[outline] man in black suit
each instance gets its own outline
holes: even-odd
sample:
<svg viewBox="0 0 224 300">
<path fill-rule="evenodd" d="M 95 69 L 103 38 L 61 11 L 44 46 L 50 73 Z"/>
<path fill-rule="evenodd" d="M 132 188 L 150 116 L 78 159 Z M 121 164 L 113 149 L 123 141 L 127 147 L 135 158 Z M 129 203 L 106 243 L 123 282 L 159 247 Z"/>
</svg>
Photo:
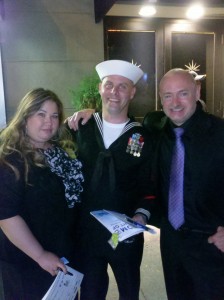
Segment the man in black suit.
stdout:
<svg viewBox="0 0 224 300">
<path fill-rule="evenodd" d="M 161 227 L 161 252 L 168 300 L 224 300 L 224 121 L 203 111 L 197 104 L 200 94 L 200 90 L 192 77 L 187 71 L 180 69 L 173 69 L 166 73 L 160 83 L 159 89 L 163 110 L 167 117 L 167 121 L 159 135 L 157 146 L 158 165 L 157 174 L 158 189 L 160 193 L 160 203 L 163 210 L 163 215 Z M 183 219 L 180 226 L 174 228 L 170 220 L 170 215 L 174 209 L 170 207 L 171 198 L 170 193 L 170 185 L 173 180 L 171 176 L 172 157 L 175 141 L 174 128 L 182 128 L 184 132 L 181 139 L 185 150 L 183 185 Z M 178 195 L 178 202 L 182 197 Z"/>
</svg>

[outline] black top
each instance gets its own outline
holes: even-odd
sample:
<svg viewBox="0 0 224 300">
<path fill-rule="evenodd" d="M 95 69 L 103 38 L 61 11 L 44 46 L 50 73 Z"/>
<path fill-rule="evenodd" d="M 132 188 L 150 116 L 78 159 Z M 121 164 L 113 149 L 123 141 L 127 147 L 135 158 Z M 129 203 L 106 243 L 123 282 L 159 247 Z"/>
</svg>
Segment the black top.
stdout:
<svg viewBox="0 0 224 300">
<path fill-rule="evenodd" d="M 24 164 L 18 154 L 14 153 L 8 158 L 18 169 L 20 173 L 20 178 L 16 181 L 14 172 L 7 166 L 3 165 L 0 166 L 0 219 L 3 220 L 14 216 L 19 215 L 23 218 L 34 235 L 45 250 L 50 251 L 58 255 L 59 257 L 64 256 L 68 259 L 72 256 L 74 239 L 72 237 L 72 230 L 75 220 L 75 208 L 69 209 L 66 202 L 64 186 L 61 178 L 52 173 L 49 168 L 31 167 L 28 178 L 28 184 L 25 184 L 24 177 Z M 36 263 L 34 264 L 32 260 L 10 242 L 5 235 L 1 231 L 0 240 L 0 260 L 21 265 L 23 270 L 30 267 L 35 267 L 40 268 Z"/>
</svg>

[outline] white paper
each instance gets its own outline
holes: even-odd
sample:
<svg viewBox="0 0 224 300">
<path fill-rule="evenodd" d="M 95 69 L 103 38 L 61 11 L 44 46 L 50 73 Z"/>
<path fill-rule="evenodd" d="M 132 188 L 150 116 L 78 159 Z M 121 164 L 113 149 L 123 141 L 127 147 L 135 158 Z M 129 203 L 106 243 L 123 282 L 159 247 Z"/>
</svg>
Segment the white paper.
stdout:
<svg viewBox="0 0 224 300">
<path fill-rule="evenodd" d="M 42 299 L 43 300 L 74 300 L 76 296 L 80 286 L 83 278 L 83 274 L 68 266 L 66 266 L 68 272 L 72 273 L 73 275 L 64 274 L 62 271 L 59 271 L 54 281 L 45 295 Z"/>
<path fill-rule="evenodd" d="M 120 242 L 132 236 L 140 233 L 146 231 L 142 228 L 137 228 L 131 225 L 126 222 L 121 220 L 118 216 L 120 215 L 121 219 L 123 215 L 116 212 L 114 212 L 103 210 L 97 210 L 99 211 L 94 211 L 90 212 L 94 217 L 112 233 L 117 233 L 118 235 L 118 239 Z"/>
</svg>

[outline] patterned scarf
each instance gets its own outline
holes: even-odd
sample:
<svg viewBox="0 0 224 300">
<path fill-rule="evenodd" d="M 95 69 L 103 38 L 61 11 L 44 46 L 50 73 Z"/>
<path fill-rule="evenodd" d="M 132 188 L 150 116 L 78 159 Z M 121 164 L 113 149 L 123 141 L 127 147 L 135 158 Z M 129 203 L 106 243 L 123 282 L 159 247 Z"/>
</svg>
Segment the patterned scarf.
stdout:
<svg viewBox="0 0 224 300">
<path fill-rule="evenodd" d="M 62 177 L 62 180 L 65 187 L 65 197 L 67 201 L 69 209 L 70 208 L 74 207 L 75 203 L 80 202 L 80 194 L 83 190 L 82 183 L 84 180 L 83 175 L 81 170 L 82 166 L 81 162 L 79 160 L 70 158 L 68 154 L 61 148 L 56 146 L 43 151 L 46 158 L 48 164 L 50 168 L 51 172 L 55 173 L 57 176 Z"/>
</svg>

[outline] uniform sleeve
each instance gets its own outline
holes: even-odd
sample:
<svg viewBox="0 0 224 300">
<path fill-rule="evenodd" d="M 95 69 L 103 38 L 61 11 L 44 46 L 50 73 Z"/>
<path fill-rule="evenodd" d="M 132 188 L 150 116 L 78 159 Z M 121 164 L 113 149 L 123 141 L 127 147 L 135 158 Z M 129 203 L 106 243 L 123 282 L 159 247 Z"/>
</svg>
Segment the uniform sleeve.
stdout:
<svg viewBox="0 0 224 300">
<path fill-rule="evenodd" d="M 156 186 L 153 169 L 154 161 L 153 147 L 150 145 L 147 149 L 146 157 L 139 170 L 138 178 L 139 180 L 139 193 L 140 197 L 138 203 L 138 207 L 136 207 L 135 214 L 139 213 L 145 216 L 149 224 L 160 227 L 161 208 L 157 199 Z"/>
<path fill-rule="evenodd" d="M 17 180 L 14 171 L 6 165 L 0 165 L 0 218 L 1 220 L 9 218 L 17 215 L 20 214 L 21 206 L 22 198 L 23 200 L 24 191 L 23 172 L 21 172 L 21 167 L 20 170 L 20 178 Z"/>
</svg>

